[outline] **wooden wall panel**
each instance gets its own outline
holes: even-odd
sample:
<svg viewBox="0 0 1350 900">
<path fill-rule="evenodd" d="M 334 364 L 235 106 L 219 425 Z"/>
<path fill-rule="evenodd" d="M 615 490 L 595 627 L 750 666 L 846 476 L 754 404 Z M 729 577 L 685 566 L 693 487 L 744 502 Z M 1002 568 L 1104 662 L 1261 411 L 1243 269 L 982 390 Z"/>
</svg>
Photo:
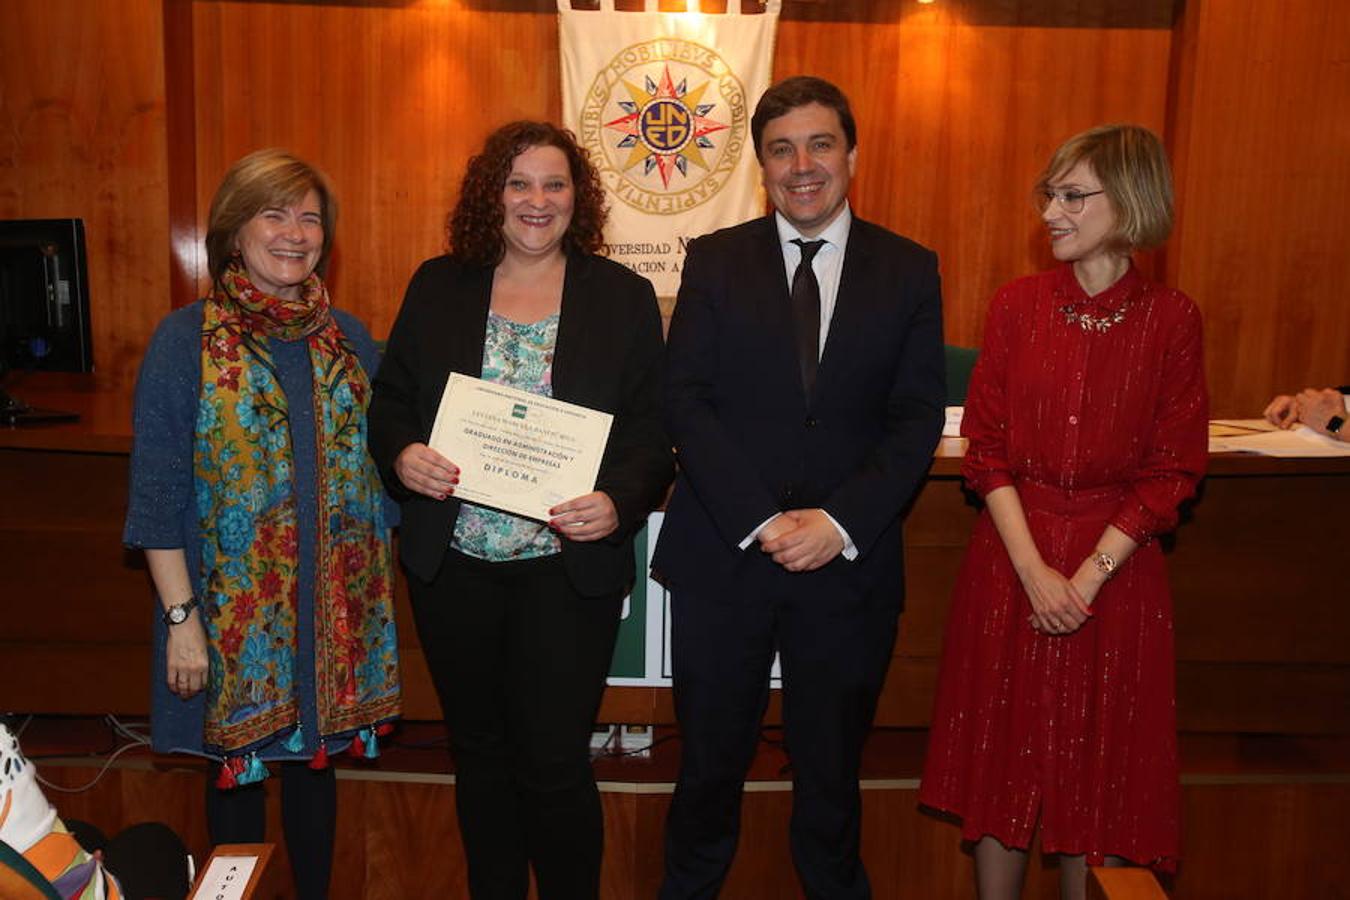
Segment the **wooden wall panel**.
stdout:
<svg viewBox="0 0 1350 900">
<path fill-rule="evenodd" d="M 1350 881 L 1339 853 L 1325 854 L 1314 849 L 1329 837 L 1342 843 L 1350 837 L 1344 813 L 1350 806 L 1350 787 L 1342 778 L 1333 783 L 1300 784 L 1296 777 L 1285 783 L 1183 787 L 1183 864 L 1177 880 L 1176 900 L 1232 900 L 1238 898 L 1317 898 L 1321 900 L 1350 897 Z"/>
<path fill-rule="evenodd" d="M 977 344 L 988 296 L 1000 282 L 1048 264 L 1044 240 L 1026 199 L 1028 182 L 1056 141 L 1104 120 L 1134 120 L 1166 132 L 1178 164 L 1179 228 L 1160 270 L 1199 301 L 1206 314 L 1215 411 L 1252 414 L 1274 390 L 1341 382 L 1350 370 L 1350 304 L 1338 283 L 1338 215 L 1350 199 L 1350 79 L 1343 78 L 1350 12 L 1339 0 L 1062 3 L 1051 0 L 949 0 L 926 7 L 907 2 L 847 0 L 825 6 L 788 0 L 779 29 L 775 76 L 807 71 L 836 79 L 855 100 L 861 129 L 860 172 L 853 196 L 859 213 L 936 247 L 943 261 L 950 342 Z M 5 4 L 0 59 L 0 216 L 83 216 L 89 224 L 96 360 L 110 380 L 129 381 L 172 284 L 185 293 L 209 200 L 226 165 L 251 148 L 282 144 L 315 161 L 334 177 L 343 208 L 333 275 L 336 300 L 384 335 L 415 264 L 443 247 L 443 220 L 467 158 L 491 127 L 511 117 L 559 115 L 557 26 L 551 2 L 249 2 L 245 0 L 133 0 L 115 5 L 65 0 L 18 0 Z"/>
<path fill-rule="evenodd" d="M 86 230 L 93 349 L 96 368 L 108 383 L 125 383 L 132 378 L 156 321 L 168 308 L 168 247 L 161 0 L 127 0 L 115 4 L 68 0 L 6 0 L 0 13 L 0 218 L 83 218 Z"/>
<path fill-rule="evenodd" d="M 1212 406 L 1217 415 L 1256 415 L 1272 393 L 1350 381 L 1350 294 L 1345 288 L 1344 214 L 1350 203 L 1350 7 L 1340 0 L 1302 0 L 1293 4 L 1271 0 L 1191 0 L 1180 28 L 1187 50 L 1179 66 L 1175 114 L 1181 219 L 1168 256 L 1168 280 L 1194 297 L 1205 315 L 1207 363 Z"/>
<path fill-rule="evenodd" d="M 195 107 L 196 103 L 193 27 L 194 0 L 163 0 L 164 56 L 165 82 L 173 88 L 166 91 L 166 115 L 165 132 L 167 155 L 168 207 L 171 246 L 170 259 L 170 289 L 172 306 L 181 307 L 194 301 L 199 295 L 197 288 L 198 272 L 206 266 L 203 237 L 197 225 L 196 144 Z"/>
<path fill-rule="evenodd" d="M 254 148 L 282 146 L 324 169 L 335 184 L 341 210 L 331 283 L 336 303 L 360 317 L 378 338 L 387 335 L 407 282 L 420 260 L 444 251 L 444 225 L 467 160 L 494 127 L 517 118 L 561 117 L 556 15 L 474 12 L 447 2 L 392 7 L 380 4 L 276 4 L 199 0 L 194 5 L 198 213 L 203 233 L 210 200 L 226 167 Z"/>
<path fill-rule="evenodd" d="M 451 4 L 388 8 L 376 4 L 329 6 L 196 0 L 195 21 L 198 215 L 201 222 L 222 171 L 239 155 L 261 146 L 283 145 L 323 167 L 334 179 L 343 206 L 333 278 L 336 302 L 362 316 L 378 337 L 386 333 L 414 265 L 443 247 L 443 224 L 467 159 L 492 127 L 517 116 L 560 116 L 556 19 L 551 13 L 467 11 Z M 879 14 L 852 2 L 834 14 L 856 20 L 820 22 L 785 18 L 779 28 L 774 77 L 808 71 L 835 80 L 852 95 L 860 128 L 860 162 L 853 197 L 859 213 L 935 247 L 942 257 L 950 342 L 977 344 L 987 300 L 999 283 L 1049 264 L 1041 229 L 1029 202 L 1029 185 L 1051 148 L 1075 131 L 1106 120 L 1134 120 L 1163 130 L 1172 31 L 1150 19 L 1152 27 L 1098 28 L 1089 13 L 1045 13 L 1046 3 L 1024 0 L 1014 5 L 1040 24 L 1020 27 L 992 24 L 981 4 L 950 4 L 923 11 L 910 4 L 883 4 Z M 240 34 L 256 35 L 248 67 L 236 66 L 230 44 Z M 877 60 L 895 61 L 881 75 Z"/>
<path fill-rule="evenodd" d="M 1073 133 L 1107 121 L 1131 121 L 1164 131 L 1171 32 L 1168 28 L 1099 28 L 1082 13 L 1060 13 L 1052 23 L 1014 27 L 985 24 L 977 4 L 935 4 L 929 8 L 909 5 L 890 22 L 781 22 L 775 61 L 775 78 L 803 72 L 829 78 L 849 92 L 859 128 L 858 170 L 851 196 L 857 213 L 919 241 L 940 253 L 947 342 L 978 347 L 988 300 L 1001 283 L 1053 264 L 1044 232 L 1030 199 L 1032 182 L 1055 147 Z M 1011 5 L 1033 12 L 1047 4 L 1024 2 Z"/>
</svg>

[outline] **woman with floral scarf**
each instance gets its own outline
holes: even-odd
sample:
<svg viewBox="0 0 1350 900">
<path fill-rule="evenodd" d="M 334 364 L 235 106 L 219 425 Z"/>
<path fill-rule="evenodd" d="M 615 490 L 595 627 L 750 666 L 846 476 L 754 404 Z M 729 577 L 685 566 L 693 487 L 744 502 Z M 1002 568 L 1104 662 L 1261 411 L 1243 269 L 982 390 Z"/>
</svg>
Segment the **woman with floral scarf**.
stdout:
<svg viewBox="0 0 1350 900">
<path fill-rule="evenodd" d="M 156 751 L 194 753 L 213 759 L 206 794 L 208 826 L 214 844 L 263 841 L 267 762 L 280 762 L 284 830 L 299 898 L 327 896 L 336 818 L 336 785 L 327 757 L 344 750 L 371 757 L 400 707 L 389 532 L 391 516 L 367 448 L 365 412 L 378 351 L 358 320 L 333 308 L 321 277 L 332 247 L 337 205 L 323 174 L 281 150 L 262 150 L 242 158 L 227 172 L 210 208 L 206 245 L 212 289 L 206 298 L 168 314 L 153 336 L 137 380 L 129 510 L 124 537 L 127 546 L 144 549 L 156 593 L 152 733 Z"/>
</svg>

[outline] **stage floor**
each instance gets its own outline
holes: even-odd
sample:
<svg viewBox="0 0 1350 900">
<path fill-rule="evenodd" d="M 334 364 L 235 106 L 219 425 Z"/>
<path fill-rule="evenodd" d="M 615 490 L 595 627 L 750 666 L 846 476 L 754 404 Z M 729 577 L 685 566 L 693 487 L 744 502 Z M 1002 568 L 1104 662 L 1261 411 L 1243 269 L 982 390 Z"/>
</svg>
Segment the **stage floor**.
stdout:
<svg viewBox="0 0 1350 900">
<path fill-rule="evenodd" d="M 1188 733 L 1181 736 L 1184 835 L 1181 873 L 1166 885 L 1176 900 L 1289 900 L 1350 896 L 1350 876 L 1339 861 L 1350 838 L 1350 737 Z M 383 743 L 377 761 L 336 757 L 340 815 L 332 897 L 400 900 L 411 897 L 467 897 L 454 804 L 454 778 L 440 722 L 406 722 Z M 97 782 L 78 793 L 47 790 L 61 815 L 93 822 L 110 834 L 140 820 L 162 820 L 179 832 L 200 861 L 210 852 L 202 813 L 203 761 L 191 757 L 156 755 L 140 747 L 124 752 L 100 775 L 110 753 L 126 741 L 99 717 L 13 717 L 25 754 L 38 763 L 42 777 L 68 790 Z M 863 770 L 864 854 L 877 900 L 972 900 L 970 861 L 952 824 L 917 808 L 917 789 L 927 732 L 915 729 L 876 729 L 867 745 Z M 602 898 L 616 900 L 653 897 L 660 878 L 663 820 L 678 769 L 680 742 L 675 728 L 658 729 L 649 755 L 601 754 L 594 762 L 607 824 Z M 801 897 L 791 866 L 786 833 L 791 804 L 791 773 L 778 728 L 766 729 L 747 784 L 740 849 L 722 900 L 775 900 Z M 1051 900 L 1057 896 L 1055 862 L 1033 854 L 1024 897 Z M 279 791 L 269 792 L 269 836 L 281 842 Z M 275 856 L 285 884 L 290 870 L 283 851 Z"/>
</svg>

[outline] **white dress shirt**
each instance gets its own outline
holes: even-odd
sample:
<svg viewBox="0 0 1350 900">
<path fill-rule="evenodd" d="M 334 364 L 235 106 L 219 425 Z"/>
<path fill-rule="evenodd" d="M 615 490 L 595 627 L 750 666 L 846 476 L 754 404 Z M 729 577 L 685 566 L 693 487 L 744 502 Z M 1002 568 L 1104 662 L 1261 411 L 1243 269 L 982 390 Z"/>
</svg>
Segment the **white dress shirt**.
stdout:
<svg viewBox="0 0 1350 900">
<path fill-rule="evenodd" d="M 820 322 L 817 360 L 823 353 L 836 303 L 848 237 L 852 220 L 850 208 L 846 200 L 844 207 L 831 223 L 813 239 L 803 236 L 780 212 L 775 212 L 775 220 L 784 262 L 787 284 L 791 285 L 803 251 L 793 240 L 824 240 L 825 244 L 816 253 L 810 264 L 818 282 L 820 297 Z M 827 511 L 826 516 L 837 530 L 844 542 L 842 556 L 849 561 L 855 560 L 859 552 L 847 532 Z M 757 526 L 738 546 L 743 550 L 748 548 L 758 537 L 763 528 L 780 515 L 776 513 Z"/>
<path fill-rule="evenodd" d="M 784 262 L 787 284 L 791 286 L 802 255 L 801 248 L 793 240 L 825 240 L 825 244 L 816 253 L 812 261 L 812 269 L 817 278 L 820 296 L 820 323 L 817 359 L 822 355 L 836 303 L 851 221 L 851 211 L 847 203 L 832 222 L 815 238 L 808 238 L 803 235 L 779 213 L 774 214 Z"/>
</svg>

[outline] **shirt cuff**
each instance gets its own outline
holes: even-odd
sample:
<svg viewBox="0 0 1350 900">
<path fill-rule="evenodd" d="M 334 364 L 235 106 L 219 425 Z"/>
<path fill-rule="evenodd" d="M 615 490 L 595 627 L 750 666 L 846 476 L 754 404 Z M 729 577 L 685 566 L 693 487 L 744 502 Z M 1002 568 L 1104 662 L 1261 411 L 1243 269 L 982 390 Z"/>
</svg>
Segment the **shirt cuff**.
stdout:
<svg viewBox="0 0 1350 900">
<path fill-rule="evenodd" d="M 760 533 L 768 524 L 781 515 L 781 513 L 777 513 L 764 520 L 737 545 L 740 550 L 746 550 L 752 543 L 756 541 Z"/>
<path fill-rule="evenodd" d="M 821 510 L 842 538 L 844 545 L 840 553 L 847 561 L 855 561 L 858 555 L 858 549 L 847 532 L 834 517 L 825 511 Z M 757 539 L 759 534 L 770 522 L 779 517 L 782 513 L 777 513 L 762 522 L 738 545 L 738 549 L 745 550 Z"/>
<path fill-rule="evenodd" d="M 834 517 L 822 509 L 822 512 L 835 528 L 843 540 L 844 544 L 840 554 L 850 562 L 856 560 L 858 553 L 858 549 L 847 532 Z"/>
</svg>

